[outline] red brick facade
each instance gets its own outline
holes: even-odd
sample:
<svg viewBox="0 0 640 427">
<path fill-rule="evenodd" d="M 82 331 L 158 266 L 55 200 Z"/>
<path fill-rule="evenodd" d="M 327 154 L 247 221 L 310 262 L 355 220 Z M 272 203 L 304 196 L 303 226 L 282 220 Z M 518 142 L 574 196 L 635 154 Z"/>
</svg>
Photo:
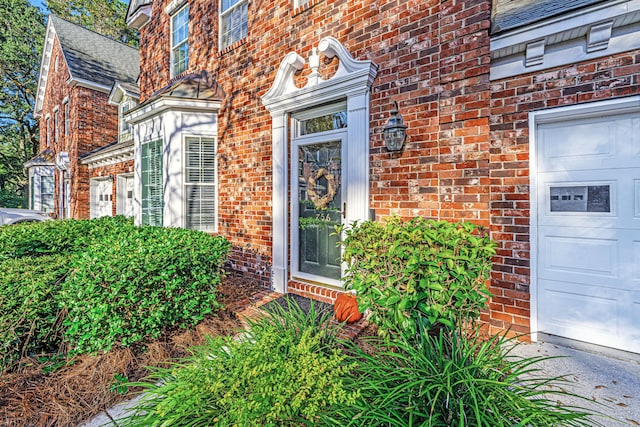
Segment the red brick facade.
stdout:
<svg viewBox="0 0 640 427">
<path fill-rule="evenodd" d="M 108 104 L 108 94 L 100 91 L 68 83 L 70 76 L 56 36 L 53 46 L 51 60 L 44 97 L 40 122 L 40 150 L 47 148 L 47 120 L 49 121 L 50 145 L 56 155 L 60 152 L 67 152 L 69 156 L 70 168 L 67 175 L 70 180 L 70 217 L 75 218 L 89 218 L 89 172 L 87 166 L 80 164 L 79 156 L 114 141 L 117 137 L 117 123 L 118 117 L 117 108 Z M 60 217 L 59 207 L 60 187 L 60 172 L 55 172 L 55 191 L 54 200 L 56 217 Z M 65 134 L 65 99 L 69 109 L 68 134 Z M 55 140 L 55 112 L 56 108 L 58 116 L 58 141 Z M 56 70 L 56 60 L 58 65 Z"/>
<path fill-rule="evenodd" d="M 271 119 L 259 99 L 271 86 L 283 55 L 293 49 L 304 57 L 325 36 L 334 36 L 358 59 L 370 59 L 380 67 L 371 92 L 371 207 L 379 218 L 393 213 L 406 217 L 418 215 L 448 219 L 468 219 L 488 225 L 489 143 L 489 23 L 490 7 L 488 2 L 422 1 L 379 6 L 379 2 L 320 1 L 294 10 L 291 2 L 269 2 L 258 7 L 249 6 L 249 36 L 222 52 L 218 52 L 218 19 L 217 2 L 191 1 L 189 5 L 189 71 L 207 70 L 216 77 L 227 95 L 219 116 L 219 231 L 232 241 L 237 251 L 231 260 L 241 271 L 258 272 L 257 277 L 267 281 L 271 238 Z M 169 38 L 170 18 L 164 11 L 168 2 L 155 1 L 153 5 L 152 20 L 141 29 L 141 102 L 169 82 Z M 408 143 L 400 154 L 391 154 L 385 150 L 380 133 L 389 116 L 393 100 L 397 100 L 409 130 Z M 327 76 L 335 62 L 319 70 Z M 299 77 L 300 81 L 311 71 L 304 69 Z"/>
<path fill-rule="evenodd" d="M 490 228 L 492 237 L 499 245 L 491 280 L 492 299 L 489 312 L 483 314 L 483 320 L 498 329 L 511 327 L 514 332 L 530 332 L 530 264 L 529 147 L 528 113 L 540 109 L 640 93 L 640 52 L 636 51 L 490 82 L 490 28 L 491 2 L 470 0 L 432 0 L 397 2 L 315 0 L 295 9 L 292 1 L 249 2 L 248 37 L 219 52 L 218 47 L 218 1 L 189 0 L 189 70 L 193 72 L 206 71 L 222 86 L 226 95 L 218 117 L 218 231 L 229 238 L 234 247 L 230 266 L 264 283 L 269 283 L 272 237 L 272 117 L 259 100 L 273 84 L 280 62 L 286 53 L 294 51 L 306 58 L 323 37 L 332 36 L 339 40 L 356 59 L 372 60 L 379 68 L 370 92 L 370 205 L 377 219 L 396 214 L 406 218 L 420 216 L 439 219 L 472 221 Z M 153 1 L 151 21 L 140 30 L 141 75 L 140 84 L 142 102 L 170 82 L 170 16 L 164 11 L 170 0 Z M 381 132 L 389 117 L 393 101 L 397 101 L 408 128 L 408 139 L 402 152 L 390 153 L 385 148 Z M 316 285 L 291 282 L 288 290 L 325 300 L 334 299 L 337 291 Z M 320 72 L 327 78 L 336 68 L 336 61 L 324 58 Z M 308 66 L 295 76 L 301 85 L 310 71 Z"/>
</svg>

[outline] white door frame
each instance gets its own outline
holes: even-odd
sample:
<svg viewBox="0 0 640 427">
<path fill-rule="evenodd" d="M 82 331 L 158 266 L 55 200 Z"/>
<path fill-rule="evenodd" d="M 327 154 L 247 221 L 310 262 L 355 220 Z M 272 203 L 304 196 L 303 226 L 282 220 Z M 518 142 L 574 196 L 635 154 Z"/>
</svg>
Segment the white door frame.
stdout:
<svg viewBox="0 0 640 427">
<path fill-rule="evenodd" d="M 640 111 L 640 95 L 568 106 L 558 107 L 545 110 L 529 112 L 529 134 L 530 218 L 530 328 L 532 341 L 538 341 L 538 327 L 539 323 L 538 316 L 538 288 L 537 284 L 538 260 L 536 255 L 538 248 L 538 219 L 539 209 L 537 171 L 538 167 L 537 163 L 538 145 L 537 133 L 538 125 L 545 123 L 560 122 L 573 119 L 583 119 L 593 117 L 600 117 L 604 115 L 614 115 L 630 113 Z"/>
<path fill-rule="evenodd" d="M 371 61 L 355 60 L 344 46 L 334 37 L 325 37 L 320 42 L 317 49 L 313 49 L 309 58 L 309 65 L 312 71 L 305 87 L 298 88 L 294 82 L 295 73 L 303 68 L 306 61 L 295 52 L 288 53 L 281 62 L 272 87 L 262 98 L 262 102 L 269 111 L 272 119 L 272 172 L 273 176 L 272 201 L 272 263 L 271 274 L 272 290 L 286 294 L 289 277 L 288 213 L 288 176 L 289 154 L 287 149 L 289 130 L 289 113 L 341 100 L 347 99 L 347 139 L 349 146 L 348 157 L 342 160 L 349 168 L 349 176 L 344 178 L 345 186 L 343 190 L 350 196 L 345 215 L 348 224 L 356 220 L 367 220 L 369 212 L 369 101 L 370 88 L 377 73 L 377 66 Z M 317 52 L 329 58 L 337 57 L 339 63 L 337 71 L 331 78 L 324 80 L 318 72 L 320 58 Z"/>
</svg>

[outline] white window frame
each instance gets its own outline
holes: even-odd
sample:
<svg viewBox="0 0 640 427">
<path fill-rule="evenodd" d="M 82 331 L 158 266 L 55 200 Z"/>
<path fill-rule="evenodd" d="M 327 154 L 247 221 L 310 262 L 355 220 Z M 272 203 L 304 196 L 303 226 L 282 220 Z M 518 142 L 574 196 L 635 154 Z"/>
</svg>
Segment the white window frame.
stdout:
<svg viewBox="0 0 640 427">
<path fill-rule="evenodd" d="M 51 146 L 50 123 L 51 118 L 49 114 L 48 114 L 45 119 L 46 133 L 46 146 L 49 147 Z"/>
<path fill-rule="evenodd" d="M 236 3 L 230 6 L 225 10 L 223 10 L 223 1 L 225 0 L 220 0 L 219 5 L 219 49 L 222 50 L 247 37 L 248 35 L 248 0 L 237 0 Z M 246 4 L 247 10 L 246 19 L 247 27 L 247 31 L 244 35 L 239 38 L 226 43 L 225 44 L 223 36 L 225 28 L 223 24 L 226 17 L 234 12 L 238 8 L 242 7 Z"/>
<path fill-rule="evenodd" d="M 67 136 L 69 135 L 69 104 L 68 100 L 64 100 L 64 135 Z"/>
<path fill-rule="evenodd" d="M 40 175 L 39 190 L 40 210 L 44 212 L 51 212 L 54 210 L 55 202 L 55 177 L 52 175 Z M 51 180 L 51 193 L 46 193 L 43 191 L 44 187 L 44 183 L 45 179 Z M 45 196 L 50 197 L 50 205 L 48 209 L 44 202 Z"/>
<path fill-rule="evenodd" d="M 54 109 L 54 142 L 58 142 L 59 138 L 59 109 L 57 105 Z"/>
<path fill-rule="evenodd" d="M 137 105 L 134 100 L 127 97 L 122 102 L 119 107 L 119 134 L 120 140 L 126 139 L 131 136 L 131 128 L 128 122 L 124 118 L 125 113 Z"/>
<path fill-rule="evenodd" d="M 182 137 L 182 146 L 183 166 L 182 170 L 183 178 L 183 190 L 184 194 L 183 213 L 184 222 L 183 224 L 183 228 L 189 228 L 189 217 L 188 206 L 189 200 L 187 188 L 190 186 L 198 183 L 187 182 L 187 150 L 186 148 L 187 140 L 191 138 L 204 139 L 212 139 L 214 146 L 214 184 L 199 184 L 208 187 L 212 187 L 215 204 L 212 230 L 195 227 L 193 228 L 198 230 L 213 233 L 218 233 L 218 206 L 219 202 L 218 195 L 218 143 L 217 138 L 213 135 L 203 135 L 189 134 Z"/>
<path fill-rule="evenodd" d="M 172 14 L 170 20 L 170 73 L 171 77 L 175 77 L 188 69 L 189 61 L 189 8 L 187 3 L 185 5 Z M 187 32 L 186 37 L 177 44 L 174 45 L 174 22 L 178 16 L 183 13 L 186 13 L 186 22 Z M 187 48 L 186 59 L 184 69 L 177 73 L 175 67 L 177 65 L 175 51 L 186 44 Z"/>
<path fill-rule="evenodd" d="M 142 158 L 144 146 L 148 144 L 160 144 L 160 149 L 159 151 L 161 156 L 159 169 L 160 173 L 160 184 L 162 192 L 160 198 L 160 224 L 152 224 L 150 225 L 160 226 L 164 226 L 164 209 L 165 205 L 164 196 L 165 196 L 164 192 L 165 180 L 166 180 L 164 168 L 165 152 L 164 154 L 165 144 L 164 139 L 160 137 L 145 141 L 141 144 L 140 151 L 141 160 L 140 167 L 141 178 L 140 185 L 140 192 L 141 196 L 140 200 L 141 206 L 141 224 L 145 225 L 149 224 L 149 215 L 147 215 L 146 222 L 145 224 L 144 191 L 145 184 L 144 179 L 144 170 L 143 168 L 144 158 Z"/>
</svg>

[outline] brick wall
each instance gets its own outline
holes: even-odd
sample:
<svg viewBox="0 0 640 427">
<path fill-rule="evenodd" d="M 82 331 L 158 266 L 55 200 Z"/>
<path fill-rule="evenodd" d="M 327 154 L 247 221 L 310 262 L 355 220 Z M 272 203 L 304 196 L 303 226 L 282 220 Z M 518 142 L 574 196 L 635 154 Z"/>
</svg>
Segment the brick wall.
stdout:
<svg viewBox="0 0 640 427">
<path fill-rule="evenodd" d="M 117 108 L 107 103 L 108 94 L 82 87 L 66 84 L 70 76 L 57 37 L 53 44 L 51 61 L 40 122 L 40 149 L 46 149 L 46 116 L 50 114 L 51 138 L 51 146 L 55 154 L 64 151 L 69 152 L 70 162 L 70 213 L 73 218 L 89 218 L 89 173 L 87 167 L 78 163 L 78 156 L 114 141 L 117 137 Z M 55 216 L 60 217 L 59 204 L 60 174 L 55 172 Z M 68 98 L 69 108 L 69 135 L 64 134 L 65 119 L 63 99 Z M 58 141 L 54 141 L 54 110 L 57 106 L 59 119 Z M 55 69 L 55 60 L 58 56 L 58 70 Z"/>
<path fill-rule="evenodd" d="M 218 51 L 218 2 L 190 0 L 189 71 L 206 70 L 215 77 L 226 93 L 219 116 L 219 230 L 235 245 L 230 264 L 267 282 L 271 251 L 271 119 L 259 98 L 272 86 L 280 62 L 286 53 L 294 50 L 305 58 L 324 36 L 334 36 L 358 59 L 370 59 L 380 66 L 370 94 L 371 205 L 379 218 L 395 213 L 405 217 L 421 216 L 451 219 L 468 219 L 488 225 L 489 181 L 489 24 L 490 6 L 488 1 L 421 1 L 395 2 L 320 0 L 294 10 L 292 1 L 266 1 L 249 3 L 249 37 L 222 52 Z M 169 1 L 157 1 L 153 3 L 152 21 L 141 29 L 141 102 L 169 82 L 169 17 L 163 12 Z M 385 150 L 381 131 L 389 117 L 393 100 L 398 101 L 409 135 L 404 151 L 392 154 Z M 338 64 L 336 59 L 323 63 L 320 73 L 329 77 Z M 296 78 L 303 83 L 310 70 L 306 67 Z"/>
<path fill-rule="evenodd" d="M 486 317 L 494 328 L 510 327 L 515 332 L 529 332 L 530 266 L 529 143 L 528 113 L 535 110 L 631 95 L 640 93 L 640 50 L 622 54 L 491 82 L 491 144 L 490 155 L 491 165 L 490 176 L 491 198 L 490 206 L 492 238 L 500 243 L 492 274 L 492 289 L 491 315 Z"/>
</svg>

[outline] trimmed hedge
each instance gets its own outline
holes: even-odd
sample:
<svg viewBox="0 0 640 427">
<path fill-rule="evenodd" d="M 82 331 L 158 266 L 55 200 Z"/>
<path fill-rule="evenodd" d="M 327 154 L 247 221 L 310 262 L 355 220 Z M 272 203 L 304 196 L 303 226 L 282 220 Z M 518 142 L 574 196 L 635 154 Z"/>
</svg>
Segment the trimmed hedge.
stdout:
<svg viewBox="0 0 640 427">
<path fill-rule="evenodd" d="M 220 272 L 231 244 L 222 237 L 213 237 L 205 233 L 188 230 L 154 227 L 135 227 L 125 234 L 110 235 L 96 242 L 73 259 L 72 272 L 66 281 L 61 297 L 63 305 L 68 309 L 68 315 L 64 322 L 67 337 L 76 353 L 108 350 L 115 344 L 127 346 L 146 337 L 158 337 L 163 327 L 171 325 L 185 326 L 196 324 L 208 314 L 219 308 L 216 298 L 216 290 L 220 280 Z"/>
<path fill-rule="evenodd" d="M 0 227 L 0 260 L 29 256 L 34 257 L 43 255 L 54 254 L 72 253 L 82 251 L 94 241 L 110 234 L 123 232 L 127 229 L 134 229 L 133 220 L 122 216 L 106 217 L 90 220 L 68 220 L 20 223 L 15 225 Z"/>
<path fill-rule="evenodd" d="M 0 371 L 24 355 L 61 352 L 68 348 L 71 354 L 109 350 L 115 345 L 127 346 L 146 338 L 159 336 L 163 328 L 174 326 L 185 327 L 196 323 L 219 308 L 216 293 L 230 245 L 223 237 L 191 230 L 134 226 L 132 220 L 120 217 L 92 220 L 48 221 L 0 228 Z"/>
<path fill-rule="evenodd" d="M 26 257 L 18 259 L 11 259 L 0 262 L 0 371 L 23 355 L 45 353 L 54 353 L 58 351 L 62 333 L 60 326 L 62 313 L 59 309 L 57 297 L 61 289 L 61 285 L 68 270 L 69 260 L 68 255 L 53 255 L 36 258 Z"/>
</svg>

